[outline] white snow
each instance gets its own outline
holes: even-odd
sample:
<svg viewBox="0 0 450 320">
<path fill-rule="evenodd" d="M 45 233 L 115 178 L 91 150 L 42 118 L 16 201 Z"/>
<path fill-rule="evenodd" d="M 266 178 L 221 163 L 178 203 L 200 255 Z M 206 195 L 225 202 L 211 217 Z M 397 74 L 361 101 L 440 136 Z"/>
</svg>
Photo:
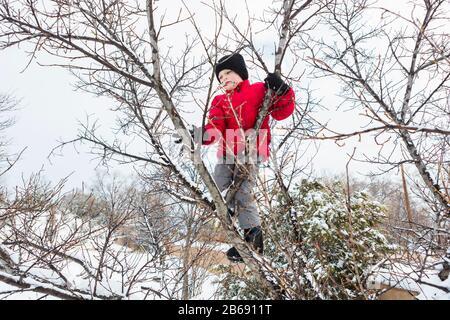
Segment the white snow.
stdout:
<svg viewBox="0 0 450 320">
<path fill-rule="evenodd" d="M 420 267 L 414 268 L 412 266 L 401 263 L 390 263 L 373 270 L 373 274 L 369 277 L 368 282 L 374 288 L 379 288 L 380 284 L 387 285 L 391 287 L 399 288 L 417 293 L 416 298 L 420 300 L 450 300 L 450 293 L 445 291 L 450 291 L 450 277 L 443 281 L 438 277 L 439 269 L 426 269 L 422 271 Z"/>
<path fill-rule="evenodd" d="M 77 245 L 70 245 L 64 250 L 64 254 L 74 258 L 69 259 L 55 255 L 52 264 L 59 270 L 60 274 L 52 270 L 43 263 L 36 264 L 36 256 L 30 253 L 18 252 L 2 244 L 2 250 L 11 256 L 12 260 L 19 265 L 22 272 L 27 272 L 27 276 L 20 280 L 24 283 L 31 285 L 30 289 L 23 290 L 0 281 L 0 299 L 24 300 L 29 299 L 57 299 L 57 298 L 31 291 L 33 287 L 41 287 L 67 293 L 77 288 L 77 295 L 86 299 L 90 299 L 95 286 L 97 296 L 113 297 L 132 300 L 155 299 L 181 298 L 182 272 L 182 262 L 176 257 L 167 257 L 162 261 L 153 257 L 151 253 L 143 251 L 133 251 L 127 247 L 112 243 L 107 248 L 104 262 L 106 266 L 102 268 L 102 278 L 96 285 L 95 278 L 91 275 L 96 275 L 100 259 L 102 246 L 105 241 L 105 229 L 100 228 L 88 239 L 76 241 Z M 198 287 L 195 293 L 195 299 L 213 299 L 218 286 L 214 282 L 218 278 L 202 269 L 204 275 L 197 283 Z M 59 229 L 54 235 L 56 242 L 63 243 L 72 236 L 75 222 L 79 225 L 80 221 L 72 221 Z M 39 217 L 30 234 L 30 242 L 41 233 L 46 222 L 45 217 Z M 20 278 L 2 270 L 0 274 L 16 281 Z M 5 237 L 10 231 L 6 225 L 2 230 L 1 236 Z M 208 244 L 207 246 L 217 249 L 217 244 Z M 83 265 L 77 263 L 76 259 L 82 260 Z M 68 290 L 58 288 L 59 286 L 68 288 Z M 154 292 L 161 293 L 160 297 Z M 200 246 L 200 242 L 193 245 Z M 196 274 L 200 273 L 199 267 Z M 80 233 L 77 238 L 81 237 Z"/>
</svg>

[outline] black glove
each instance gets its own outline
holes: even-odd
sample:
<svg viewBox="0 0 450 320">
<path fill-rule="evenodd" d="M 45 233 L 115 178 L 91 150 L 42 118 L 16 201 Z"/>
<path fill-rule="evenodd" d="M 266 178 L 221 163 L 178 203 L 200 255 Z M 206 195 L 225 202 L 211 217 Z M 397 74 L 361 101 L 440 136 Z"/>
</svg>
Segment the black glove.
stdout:
<svg viewBox="0 0 450 320">
<path fill-rule="evenodd" d="M 273 73 L 268 73 L 267 77 L 264 79 L 265 87 L 268 88 L 272 89 L 278 96 L 281 96 L 287 93 L 290 88 L 277 74 Z"/>
<path fill-rule="evenodd" d="M 195 152 L 196 144 L 198 148 L 200 148 L 203 142 L 203 134 L 202 136 L 203 130 L 204 129 L 196 127 L 192 127 L 188 129 L 190 136 L 189 142 L 185 145 L 181 146 L 183 151 L 187 147 L 191 153 Z M 178 136 L 174 142 L 174 143 L 179 144 L 183 143 L 183 137 Z M 198 141 L 200 140 L 201 142 Z"/>
<path fill-rule="evenodd" d="M 179 144 L 183 142 L 183 138 L 177 135 L 175 135 L 179 137 L 175 139 L 177 140 L 174 140 L 174 143 Z M 190 128 L 189 130 L 188 128 L 189 133 L 193 140 L 194 138 L 194 128 Z"/>
</svg>

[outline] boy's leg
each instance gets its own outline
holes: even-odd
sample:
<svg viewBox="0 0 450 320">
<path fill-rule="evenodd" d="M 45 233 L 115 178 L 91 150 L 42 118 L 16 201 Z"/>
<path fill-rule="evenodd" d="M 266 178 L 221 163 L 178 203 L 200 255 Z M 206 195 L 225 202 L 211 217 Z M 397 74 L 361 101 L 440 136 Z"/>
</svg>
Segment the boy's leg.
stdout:
<svg viewBox="0 0 450 320">
<path fill-rule="evenodd" d="M 259 227 L 261 224 L 259 216 L 255 198 L 253 192 L 253 190 L 256 184 L 256 180 L 258 167 L 253 164 L 245 166 L 243 165 L 235 170 L 235 175 L 234 179 L 238 179 L 243 178 L 244 180 L 239 189 L 235 195 L 236 211 L 238 214 L 238 218 L 239 224 L 242 229 L 250 229 L 254 227 Z M 248 171 L 247 168 L 251 168 Z"/>
<path fill-rule="evenodd" d="M 230 164 L 222 163 L 218 162 L 220 163 L 217 163 L 214 169 L 214 179 L 218 187 L 221 192 L 227 188 L 228 187 L 229 187 L 233 180 L 234 164 Z"/>
<path fill-rule="evenodd" d="M 244 230 L 244 236 L 246 241 L 252 244 L 255 249 L 261 254 L 263 253 L 263 239 L 258 212 L 255 199 L 253 195 L 253 189 L 256 183 L 257 166 L 254 165 L 247 171 L 240 169 L 233 164 L 229 164 L 217 163 L 214 172 L 214 179 L 220 191 L 222 191 L 229 187 L 232 182 L 235 181 L 241 177 L 244 178 L 240 188 L 235 195 L 234 202 L 232 199 L 232 204 L 227 204 L 229 208 L 233 203 L 235 206 L 235 211 L 237 214 L 240 227 Z M 228 259 L 235 262 L 242 262 L 243 260 L 236 248 L 232 247 L 227 252 Z"/>
<path fill-rule="evenodd" d="M 253 246 L 253 247 L 258 253 L 263 254 L 264 247 L 263 242 L 263 235 L 261 227 L 261 223 L 253 191 L 256 184 L 256 182 L 258 167 L 255 163 L 248 165 L 239 167 L 240 170 L 236 170 L 237 179 L 243 178 L 244 180 L 235 196 L 236 202 L 236 210 L 238 213 L 238 218 L 240 226 L 244 231 L 245 240 Z"/>
</svg>

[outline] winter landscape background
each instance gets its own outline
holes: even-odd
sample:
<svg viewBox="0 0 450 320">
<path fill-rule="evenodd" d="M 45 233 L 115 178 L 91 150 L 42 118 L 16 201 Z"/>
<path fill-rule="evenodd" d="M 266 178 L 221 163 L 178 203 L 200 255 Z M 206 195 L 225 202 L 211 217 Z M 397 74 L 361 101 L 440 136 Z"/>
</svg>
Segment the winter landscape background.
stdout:
<svg viewBox="0 0 450 320">
<path fill-rule="evenodd" d="M 450 3 L 444 0 L 384 1 L 204 1 L 42 1 L 0 0 L 0 182 L 0 299 L 443 299 L 450 299 L 449 192 L 450 156 L 450 60 L 449 35 Z M 220 91 L 212 69 L 219 57 L 239 50 L 246 60 L 252 82 L 262 81 L 267 72 L 278 71 L 296 92 L 296 113 L 285 121 L 272 121 L 272 158 L 260 168 L 255 196 L 263 223 L 266 251 L 262 257 L 243 242 L 242 233 L 224 209 L 224 198 L 209 178 L 216 162 L 215 146 L 202 148 L 201 161 L 192 158 L 185 146 L 174 143 L 174 136 L 184 134 L 190 125 L 201 126 L 210 107 L 212 97 Z M 229 264 L 224 255 L 230 245 L 237 245 L 245 255 L 246 264 Z"/>
</svg>

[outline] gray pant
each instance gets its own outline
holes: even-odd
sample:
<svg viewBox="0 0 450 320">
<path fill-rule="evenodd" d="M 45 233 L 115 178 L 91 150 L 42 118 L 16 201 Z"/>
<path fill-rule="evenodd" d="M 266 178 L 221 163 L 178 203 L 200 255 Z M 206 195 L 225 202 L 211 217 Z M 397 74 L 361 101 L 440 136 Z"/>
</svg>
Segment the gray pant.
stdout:
<svg viewBox="0 0 450 320">
<path fill-rule="evenodd" d="M 250 167 L 251 169 L 246 172 L 242 169 L 243 165 L 239 167 L 235 164 L 218 163 L 215 167 L 214 172 L 214 179 L 220 191 L 222 191 L 229 187 L 232 182 L 237 180 L 240 176 L 244 177 L 244 180 L 237 191 L 233 200 L 227 204 L 237 215 L 240 227 L 246 229 L 261 225 L 255 199 L 252 191 L 256 183 L 256 179 L 258 166 L 253 163 Z"/>
</svg>

